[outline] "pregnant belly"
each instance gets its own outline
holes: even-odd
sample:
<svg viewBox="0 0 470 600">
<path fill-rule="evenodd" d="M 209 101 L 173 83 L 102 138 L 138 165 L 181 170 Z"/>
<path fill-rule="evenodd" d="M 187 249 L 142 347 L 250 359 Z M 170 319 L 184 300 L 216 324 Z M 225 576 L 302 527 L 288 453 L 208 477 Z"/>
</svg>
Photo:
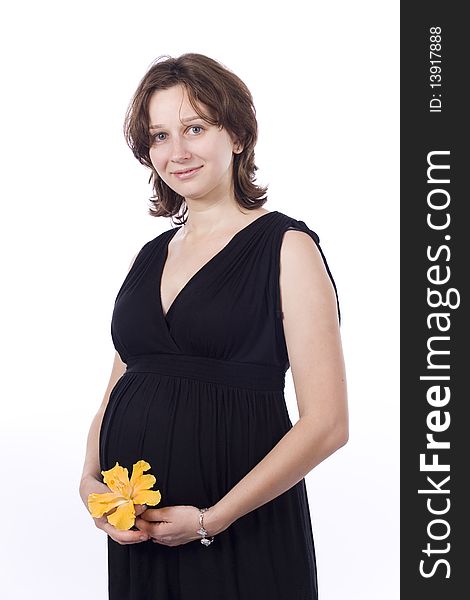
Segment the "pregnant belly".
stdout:
<svg viewBox="0 0 470 600">
<path fill-rule="evenodd" d="M 218 501 L 266 455 L 291 426 L 282 392 L 262 392 L 237 388 L 182 378 L 162 376 L 154 373 L 126 373 L 117 382 L 111 393 L 100 430 L 100 470 L 108 470 L 118 463 L 127 469 L 130 477 L 134 463 L 143 458 L 152 466 L 148 472 L 157 478 L 153 489 L 161 491 L 162 499 L 158 507 L 177 504 L 210 505 Z"/>
</svg>

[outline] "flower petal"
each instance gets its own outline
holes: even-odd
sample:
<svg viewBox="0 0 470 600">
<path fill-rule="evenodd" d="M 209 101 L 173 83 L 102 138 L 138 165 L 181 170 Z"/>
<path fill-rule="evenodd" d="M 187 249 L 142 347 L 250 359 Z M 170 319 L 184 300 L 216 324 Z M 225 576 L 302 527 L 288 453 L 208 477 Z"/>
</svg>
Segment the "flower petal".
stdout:
<svg viewBox="0 0 470 600">
<path fill-rule="evenodd" d="M 104 482 L 112 491 L 120 494 L 128 498 L 130 497 L 130 489 L 131 491 L 127 468 L 123 468 L 117 461 L 115 465 L 112 469 L 105 471 L 101 471 Z"/>
<path fill-rule="evenodd" d="M 132 490 L 132 494 L 134 495 L 144 490 L 150 489 L 156 482 L 155 476 L 150 474 L 142 475 L 134 484 Z"/>
<path fill-rule="evenodd" d="M 135 511 L 133 502 L 130 500 L 125 503 L 121 504 L 116 510 L 116 511 L 107 517 L 108 522 L 115 526 L 118 529 L 123 530 L 127 530 L 131 528 L 135 523 Z"/>
<path fill-rule="evenodd" d="M 145 504 L 150 506 L 154 506 L 158 504 L 161 500 L 161 494 L 159 490 L 154 491 L 150 490 L 143 490 L 137 494 L 133 496 L 133 502 L 136 504 Z"/>
<path fill-rule="evenodd" d="M 130 482 L 131 485 L 135 485 L 137 482 L 141 477 L 144 471 L 146 471 L 150 469 L 151 468 L 149 463 L 143 460 L 139 460 L 138 462 L 134 463 L 131 477 Z"/>
<path fill-rule="evenodd" d="M 128 501 L 127 499 L 113 492 L 103 493 L 99 494 L 93 493 L 89 494 L 87 503 L 90 512 L 93 517 L 98 518 L 102 516 L 105 513 Z"/>
</svg>

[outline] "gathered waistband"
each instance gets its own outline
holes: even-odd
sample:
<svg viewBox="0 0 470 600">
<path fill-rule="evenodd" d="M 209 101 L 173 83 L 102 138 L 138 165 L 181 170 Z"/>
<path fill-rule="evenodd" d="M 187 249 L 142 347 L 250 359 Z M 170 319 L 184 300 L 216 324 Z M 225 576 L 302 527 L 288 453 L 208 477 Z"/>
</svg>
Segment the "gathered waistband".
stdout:
<svg viewBox="0 0 470 600">
<path fill-rule="evenodd" d="M 148 354 L 129 356 L 127 360 L 127 367 L 126 372 L 143 373 L 155 373 L 168 376 L 199 380 L 206 382 L 256 390 L 275 391 L 283 391 L 285 383 L 285 373 L 282 368 L 271 365 L 238 362 L 234 361 L 188 355 L 174 354 Z"/>
</svg>

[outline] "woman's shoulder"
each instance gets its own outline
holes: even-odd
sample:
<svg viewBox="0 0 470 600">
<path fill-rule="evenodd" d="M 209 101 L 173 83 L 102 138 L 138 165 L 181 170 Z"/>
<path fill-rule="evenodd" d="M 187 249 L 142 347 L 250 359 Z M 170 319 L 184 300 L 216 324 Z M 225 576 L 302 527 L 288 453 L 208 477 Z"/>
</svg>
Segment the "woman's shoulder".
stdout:
<svg viewBox="0 0 470 600">
<path fill-rule="evenodd" d="M 306 233 L 313 239 L 317 248 L 317 264 L 320 264 L 320 256 L 327 273 L 333 285 L 336 297 L 339 322 L 341 323 L 341 313 L 339 303 L 337 287 L 320 243 L 320 238 L 317 231 L 309 227 L 303 219 L 294 217 L 284 213 L 279 213 L 281 226 L 282 238 L 281 255 L 288 255 L 298 257 L 304 254 L 306 261 L 310 253 L 307 244 L 303 244 L 304 240 L 296 239 L 285 239 L 289 237 L 295 238 L 295 236 L 284 236 L 283 233 L 289 230 L 295 230 Z"/>
</svg>

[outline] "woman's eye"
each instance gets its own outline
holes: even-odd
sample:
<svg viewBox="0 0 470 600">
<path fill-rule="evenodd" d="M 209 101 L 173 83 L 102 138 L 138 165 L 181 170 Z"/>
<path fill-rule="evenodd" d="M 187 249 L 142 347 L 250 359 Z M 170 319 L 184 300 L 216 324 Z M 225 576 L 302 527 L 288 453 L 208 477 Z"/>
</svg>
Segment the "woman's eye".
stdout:
<svg viewBox="0 0 470 600">
<path fill-rule="evenodd" d="M 166 138 L 159 137 L 162 136 L 166 136 L 167 134 L 163 132 L 159 132 L 151 136 L 153 141 L 156 142 L 161 142 L 165 141 Z M 194 130 L 194 129 L 203 131 L 204 128 L 201 126 L 192 126 L 188 128 Z M 196 134 L 199 134 L 199 131 L 197 131 Z"/>
<path fill-rule="evenodd" d="M 155 134 L 152 136 L 153 140 L 158 141 L 162 141 L 162 139 L 158 136 L 166 135 L 165 133 L 161 132 L 156 134 Z"/>
</svg>

